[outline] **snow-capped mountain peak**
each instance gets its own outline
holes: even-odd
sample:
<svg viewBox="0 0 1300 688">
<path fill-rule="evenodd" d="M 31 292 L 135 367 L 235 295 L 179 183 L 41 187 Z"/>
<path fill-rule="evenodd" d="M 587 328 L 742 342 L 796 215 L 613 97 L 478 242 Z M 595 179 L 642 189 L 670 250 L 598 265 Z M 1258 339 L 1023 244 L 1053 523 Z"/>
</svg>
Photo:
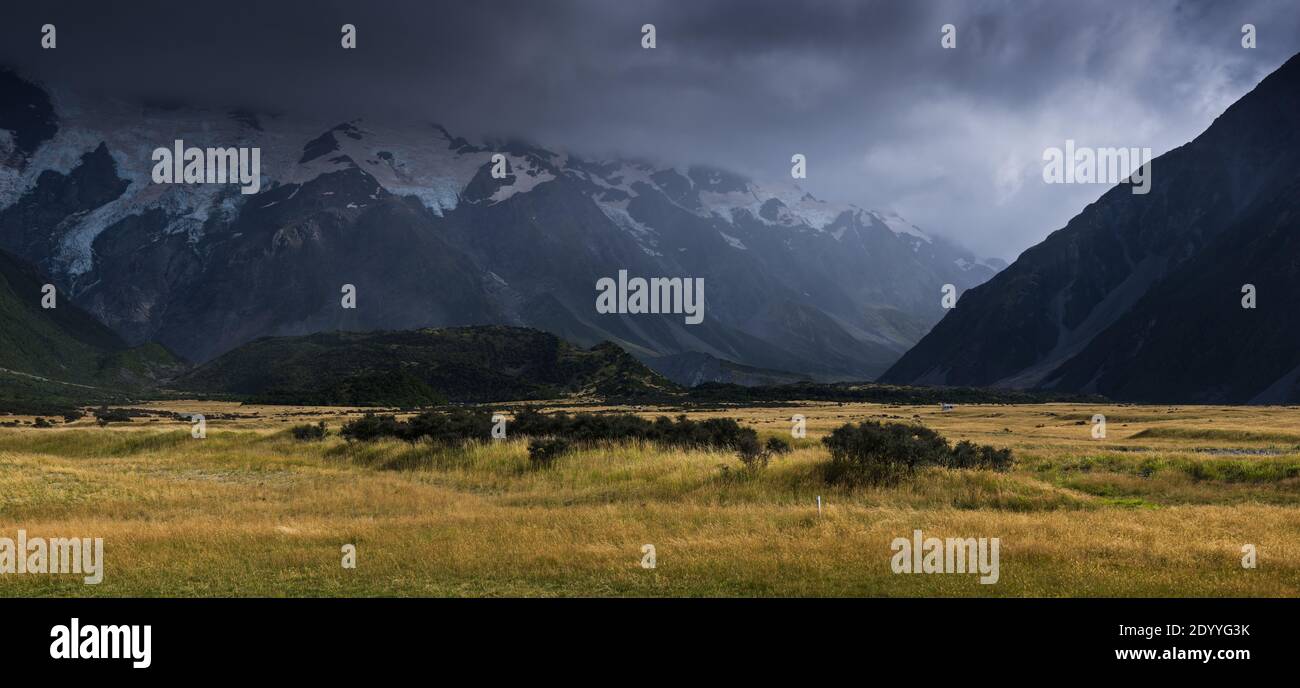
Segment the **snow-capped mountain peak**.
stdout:
<svg viewBox="0 0 1300 688">
<path fill-rule="evenodd" d="M 0 123 L 0 246 L 37 265 L 87 310 L 132 342 L 159 341 L 191 360 L 205 360 L 257 336 L 338 329 L 393 329 L 483 322 L 538 326 L 584 344 L 613 341 L 644 358 L 692 352 L 758 367 L 799 371 L 825 378 L 870 378 L 890 364 L 942 315 L 938 296 L 941 285 L 974 286 L 994 273 L 958 246 L 929 236 L 896 215 L 818 199 L 791 181 L 762 182 L 707 166 L 670 167 L 629 159 L 591 160 L 512 140 L 473 144 L 436 125 L 355 119 L 330 121 L 255 113 L 154 107 L 56 97 L 0 71 L 0 93 L 42 115 Z M 593 280 L 622 271 L 638 276 L 695 277 L 708 284 L 707 313 L 701 326 L 637 316 L 604 317 L 593 309 Z M 247 196 L 231 183 L 154 183 L 152 152 L 180 141 L 186 147 L 259 149 L 260 188 Z M 365 307 L 340 312 L 339 285 L 354 284 Z"/>
</svg>

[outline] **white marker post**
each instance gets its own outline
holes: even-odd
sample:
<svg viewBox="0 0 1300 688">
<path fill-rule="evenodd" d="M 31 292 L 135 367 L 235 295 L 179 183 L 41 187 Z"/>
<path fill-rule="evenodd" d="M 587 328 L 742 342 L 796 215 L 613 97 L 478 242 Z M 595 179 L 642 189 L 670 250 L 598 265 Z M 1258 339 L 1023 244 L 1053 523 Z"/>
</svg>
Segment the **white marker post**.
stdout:
<svg viewBox="0 0 1300 688">
<path fill-rule="evenodd" d="M 817 504 L 819 518 L 821 516 L 822 512 L 822 504 L 821 495 L 817 496 Z"/>
</svg>

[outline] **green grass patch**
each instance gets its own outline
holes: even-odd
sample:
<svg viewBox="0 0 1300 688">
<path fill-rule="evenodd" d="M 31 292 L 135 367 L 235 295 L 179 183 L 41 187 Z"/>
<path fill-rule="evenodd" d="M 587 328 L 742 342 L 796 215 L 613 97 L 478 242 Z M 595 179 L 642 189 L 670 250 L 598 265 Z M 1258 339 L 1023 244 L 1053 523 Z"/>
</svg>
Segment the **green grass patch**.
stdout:
<svg viewBox="0 0 1300 688">
<path fill-rule="evenodd" d="M 1264 442 L 1300 445 L 1300 434 L 1203 428 L 1156 427 L 1142 430 L 1130 436 L 1130 439 L 1145 438 L 1155 438 L 1226 441 L 1233 442 Z"/>
</svg>

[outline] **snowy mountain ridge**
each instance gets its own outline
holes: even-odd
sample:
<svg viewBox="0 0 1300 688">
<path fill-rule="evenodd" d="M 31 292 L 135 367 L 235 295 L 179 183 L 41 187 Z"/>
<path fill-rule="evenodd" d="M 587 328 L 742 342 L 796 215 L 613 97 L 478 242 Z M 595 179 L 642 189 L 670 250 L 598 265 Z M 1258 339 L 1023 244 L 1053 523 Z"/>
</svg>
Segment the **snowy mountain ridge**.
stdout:
<svg viewBox="0 0 1300 688">
<path fill-rule="evenodd" d="M 646 361 L 690 352 L 761 369 L 784 370 L 821 379 L 861 379 L 879 374 L 940 318 L 943 285 L 966 289 L 987 280 L 997 268 L 946 239 L 922 231 L 895 214 L 819 200 L 791 180 L 760 184 L 735 173 L 705 166 L 662 166 L 634 159 L 594 160 L 517 141 L 470 142 L 435 124 L 291 117 L 232 111 L 155 107 L 53 94 L 0 70 L 0 92 L 20 107 L 0 111 L 0 245 L 36 265 L 83 307 L 132 343 L 155 340 L 198 362 L 263 335 L 474 324 L 536 326 L 583 345 L 612 341 Z M 692 327 L 658 317 L 597 313 L 593 302 L 595 281 L 626 269 L 630 274 L 699 277 L 707 282 L 705 321 Z M 179 140 L 194 148 L 260 148 L 261 189 L 245 196 L 235 184 L 154 184 L 152 151 Z M 337 292 L 341 283 L 355 284 L 367 307 L 340 312 Z M 491 175 L 495 155 L 505 157 L 505 179 Z M 673 373 L 694 376 L 680 361 L 674 363 Z"/>
</svg>

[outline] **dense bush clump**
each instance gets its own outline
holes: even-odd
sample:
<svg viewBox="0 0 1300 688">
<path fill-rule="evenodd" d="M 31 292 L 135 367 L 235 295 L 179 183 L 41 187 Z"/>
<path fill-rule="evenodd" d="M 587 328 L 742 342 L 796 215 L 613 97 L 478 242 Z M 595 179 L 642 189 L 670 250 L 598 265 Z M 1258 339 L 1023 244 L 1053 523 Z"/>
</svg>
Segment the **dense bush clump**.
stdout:
<svg viewBox="0 0 1300 688">
<path fill-rule="evenodd" d="M 392 415 L 379 415 L 368 413 L 364 417 L 345 423 L 339 433 L 346 439 L 369 441 L 384 438 L 394 438 L 413 442 L 425 439 L 442 443 L 452 443 L 470 439 L 485 439 L 489 437 L 492 424 L 490 411 L 475 409 L 455 409 L 444 412 L 424 412 L 405 421 L 399 421 Z"/>
<path fill-rule="evenodd" d="M 770 437 L 765 444 L 765 449 L 769 454 L 776 455 L 788 454 L 791 450 L 790 443 L 779 437 Z"/>
<path fill-rule="evenodd" d="M 340 435 L 349 440 L 371 441 L 389 437 L 397 438 L 402 436 L 404 424 L 398 422 L 394 415 L 378 415 L 371 413 L 366 413 L 363 417 L 344 423 L 340 429 Z"/>
<path fill-rule="evenodd" d="M 43 417 L 39 417 L 34 420 L 33 426 L 37 428 L 47 428 L 54 427 L 52 423 Z"/>
<path fill-rule="evenodd" d="M 549 468 L 559 456 L 570 451 L 572 447 L 571 443 L 566 439 L 550 437 L 552 438 L 539 438 L 530 440 L 528 447 L 528 452 L 531 465 L 535 468 Z"/>
<path fill-rule="evenodd" d="M 594 414 L 588 413 L 569 414 L 564 412 L 545 415 L 530 406 L 517 410 L 511 429 L 512 433 L 528 436 L 561 436 L 574 442 L 585 443 L 600 441 L 640 440 L 676 447 L 730 449 L 739 450 L 744 442 L 757 442 L 757 433 L 752 429 L 743 427 L 733 419 L 714 418 L 695 422 L 680 414 L 675 420 L 662 415 L 652 421 L 630 413 Z"/>
<path fill-rule="evenodd" d="M 606 441 L 640 440 L 678 447 L 738 449 L 746 442 L 757 444 L 757 433 L 731 419 L 690 420 L 683 415 L 673 419 L 661 417 L 652 421 L 630 413 L 595 414 L 591 413 L 570 414 L 565 412 L 544 414 L 532 407 L 525 407 L 516 411 L 507 431 L 510 437 L 561 437 L 576 445 Z M 412 441 L 427 440 L 446 443 L 489 438 L 493 424 L 491 410 L 473 408 L 423 413 L 401 422 L 391 415 L 368 414 L 343 426 L 340 433 L 347 439 L 372 440 L 388 437 Z"/>
<path fill-rule="evenodd" d="M 116 409 L 101 408 L 93 412 L 99 425 L 104 426 L 112 422 L 132 422 L 131 414 L 124 410 Z"/>
<path fill-rule="evenodd" d="M 976 445 L 966 440 L 951 448 L 946 439 L 933 430 L 920 425 L 869 421 L 856 424 L 844 424 L 822 440 L 832 454 L 826 475 L 830 482 L 888 484 L 911 475 L 919 468 L 929 466 L 1006 470 L 1013 463 L 1010 450 Z"/>
<path fill-rule="evenodd" d="M 754 436 L 742 438 L 736 447 L 738 457 L 746 470 L 752 471 L 759 470 L 766 467 L 770 459 L 770 454 L 763 449 L 755 434 Z"/>
<path fill-rule="evenodd" d="M 319 421 L 316 425 L 304 424 L 293 426 L 290 431 L 295 439 L 305 441 L 323 440 L 327 434 L 327 428 L 324 421 Z"/>
<path fill-rule="evenodd" d="M 485 440 L 490 438 L 492 426 L 492 411 L 478 408 L 468 408 L 439 412 L 423 412 L 411 418 L 406 422 L 403 439 L 410 441 L 428 439 L 442 443 L 453 443 L 473 439 Z"/>
<path fill-rule="evenodd" d="M 756 434 L 742 437 L 736 448 L 738 456 L 746 471 L 755 472 L 766 468 L 773 457 L 791 452 L 789 443 L 778 437 L 771 437 L 764 443 L 760 444 Z"/>
<path fill-rule="evenodd" d="M 1010 468 L 1013 462 L 1011 449 L 999 449 L 986 445 L 977 445 L 967 440 L 963 440 L 953 447 L 951 459 L 948 466 L 952 468 L 964 468 L 1006 470 Z"/>
</svg>

